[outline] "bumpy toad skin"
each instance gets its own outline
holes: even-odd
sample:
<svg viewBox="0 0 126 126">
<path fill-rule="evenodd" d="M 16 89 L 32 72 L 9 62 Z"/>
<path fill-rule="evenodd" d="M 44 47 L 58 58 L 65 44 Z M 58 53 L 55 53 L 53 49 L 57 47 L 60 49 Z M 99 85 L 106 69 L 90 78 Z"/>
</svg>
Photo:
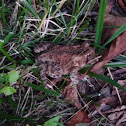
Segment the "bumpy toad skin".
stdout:
<svg viewBox="0 0 126 126">
<path fill-rule="evenodd" d="M 40 68 L 40 76 L 46 86 L 47 86 L 47 77 L 45 76 L 49 76 L 52 78 L 57 78 L 57 79 L 62 77 L 62 75 L 66 75 L 72 73 L 70 77 L 70 78 L 73 84 L 78 83 L 78 73 L 77 75 L 78 70 L 80 70 L 83 66 L 87 64 L 87 62 L 93 58 L 95 53 L 93 48 L 90 47 L 88 43 L 84 43 L 80 45 L 79 44 L 77 45 L 55 45 L 51 43 L 44 43 L 40 44 L 37 44 L 34 49 L 35 53 L 38 53 L 37 58 L 37 62 Z"/>
</svg>

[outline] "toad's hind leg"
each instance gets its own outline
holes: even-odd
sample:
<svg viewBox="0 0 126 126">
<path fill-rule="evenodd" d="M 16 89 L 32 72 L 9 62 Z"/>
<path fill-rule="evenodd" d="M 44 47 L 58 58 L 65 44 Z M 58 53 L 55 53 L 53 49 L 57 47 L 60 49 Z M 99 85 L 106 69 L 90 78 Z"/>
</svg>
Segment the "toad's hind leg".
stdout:
<svg viewBox="0 0 126 126">
<path fill-rule="evenodd" d="M 46 73 L 47 65 L 46 64 L 41 62 L 40 69 L 39 74 L 40 72 L 40 77 L 46 87 L 47 80 Z"/>
<path fill-rule="evenodd" d="M 42 44 L 38 43 L 40 44 L 36 44 L 34 50 L 35 53 L 39 53 L 46 50 L 50 48 L 55 44 L 51 43 L 40 43 Z"/>
<path fill-rule="evenodd" d="M 60 78 L 62 75 L 62 68 L 59 66 L 61 65 L 56 62 L 50 62 L 50 65 L 49 63 L 47 70 L 48 68 L 47 73 L 51 78 Z"/>
<path fill-rule="evenodd" d="M 70 77 L 71 81 L 71 83 L 76 84 L 78 84 L 80 80 L 79 81 L 80 73 L 79 75 L 78 70 L 81 68 L 77 66 L 76 66 L 74 67 L 73 67 L 69 70 L 71 73 Z"/>
<path fill-rule="evenodd" d="M 41 79 L 43 82 L 44 86 L 48 89 L 52 89 L 54 87 L 52 85 L 46 76 L 46 72 L 45 69 L 40 68 L 40 75 Z"/>
</svg>

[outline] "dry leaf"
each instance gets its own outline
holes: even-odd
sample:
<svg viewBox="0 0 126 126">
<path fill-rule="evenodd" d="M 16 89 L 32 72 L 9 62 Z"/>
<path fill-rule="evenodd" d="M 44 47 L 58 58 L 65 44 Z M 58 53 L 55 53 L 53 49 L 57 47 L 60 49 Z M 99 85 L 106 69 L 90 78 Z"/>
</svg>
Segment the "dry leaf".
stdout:
<svg viewBox="0 0 126 126">
<path fill-rule="evenodd" d="M 83 123 L 90 123 L 91 120 L 89 118 L 85 111 L 82 110 L 80 111 L 71 118 L 66 124 L 66 126 L 75 126 L 76 124 Z"/>
<path fill-rule="evenodd" d="M 69 85 L 65 87 L 63 94 L 65 96 L 65 100 L 68 102 L 69 102 L 78 109 L 80 109 L 82 107 L 78 100 L 77 87 L 76 85 L 72 86 L 74 85 L 71 86 Z"/>
<path fill-rule="evenodd" d="M 102 58 L 95 64 L 93 66 L 91 70 L 93 72 L 97 72 L 97 70 L 107 63 L 112 59 L 120 54 L 126 50 L 126 32 L 122 33 L 116 40 L 117 41 L 115 41 L 111 44 L 110 49 L 106 51 Z"/>
<path fill-rule="evenodd" d="M 126 77 L 126 74 L 125 74 L 126 73 L 126 68 L 124 67 L 117 69 L 111 71 L 111 74 L 113 75 L 114 80 L 117 80 L 118 81 L 118 80 L 123 80 L 124 81 Z M 110 74 L 106 74 L 110 76 Z M 123 80 L 124 79 L 124 80 Z"/>
<path fill-rule="evenodd" d="M 100 60 L 94 64 L 90 70 L 90 71 L 95 72 L 97 72 L 97 70 L 107 63 L 115 57 L 117 56 L 126 50 L 126 31 L 124 32 L 115 39 L 113 41 L 110 47 L 104 54 Z M 107 15 L 109 16 L 105 18 L 105 20 L 104 25 L 107 26 L 120 26 L 122 25 L 126 22 L 126 18 L 124 17 L 120 17 L 109 15 Z M 102 40 L 102 44 L 108 40 L 111 36 L 117 29 L 118 28 L 111 28 L 109 29 L 104 29 L 103 31 Z"/>
<path fill-rule="evenodd" d="M 118 126 L 122 123 L 126 121 L 126 106 L 124 105 L 120 106 L 118 106 L 118 107 L 105 112 L 105 113 L 109 114 L 108 113 L 110 114 L 107 116 L 110 121 L 116 125 L 114 126 Z M 125 124 L 126 124 L 126 123 L 125 122 Z"/>
<path fill-rule="evenodd" d="M 112 109 L 113 108 L 115 108 L 119 105 L 118 98 L 114 96 L 110 96 L 112 97 L 108 97 L 101 99 L 101 100 L 96 102 L 96 104 L 99 106 L 92 105 L 90 108 L 90 114 L 88 116 L 91 118 L 98 115 L 96 114 L 100 114 L 99 113 L 104 115 L 105 116 L 106 116 L 106 112 Z"/>
<path fill-rule="evenodd" d="M 118 91 L 122 101 L 123 106 L 124 105 L 126 105 L 126 92 L 123 91 L 119 89 Z M 125 88 L 126 88 L 126 79 L 124 80 L 118 80 L 118 83 Z M 113 96 L 117 96 L 117 93 L 114 87 L 112 93 Z"/>
<path fill-rule="evenodd" d="M 99 101 L 97 101 L 98 106 L 97 109 L 98 110 L 102 112 L 106 112 L 104 111 L 109 110 L 114 107 L 118 107 L 116 106 L 120 104 L 119 103 L 118 98 L 114 96 L 112 96 L 104 98 Z"/>
<path fill-rule="evenodd" d="M 123 25 L 125 22 L 126 24 L 126 17 L 120 17 L 107 14 L 105 17 L 104 22 L 104 26 L 119 26 L 119 27 Z M 112 35 L 118 28 L 104 28 L 103 30 L 101 44 L 105 43 Z"/>
<path fill-rule="evenodd" d="M 115 0 L 107 0 L 106 11 L 105 9 L 105 14 L 110 14 L 110 13 L 115 2 Z"/>
<path fill-rule="evenodd" d="M 125 13 L 126 11 L 126 0 L 117 0 L 118 2 L 118 3 Z"/>
</svg>

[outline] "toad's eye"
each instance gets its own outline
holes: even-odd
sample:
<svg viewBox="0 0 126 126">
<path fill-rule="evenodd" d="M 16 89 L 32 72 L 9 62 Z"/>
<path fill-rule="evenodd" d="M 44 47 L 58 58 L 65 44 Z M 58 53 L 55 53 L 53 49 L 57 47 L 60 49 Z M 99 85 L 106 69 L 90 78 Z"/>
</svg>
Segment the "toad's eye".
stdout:
<svg viewBox="0 0 126 126">
<path fill-rule="evenodd" d="M 83 52 L 86 52 L 86 49 L 84 49 Z"/>
<path fill-rule="evenodd" d="M 92 55 L 88 54 L 87 53 L 87 57 L 90 57 Z"/>
<path fill-rule="evenodd" d="M 45 64 L 48 64 L 50 62 L 46 61 L 45 60 Z"/>
</svg>

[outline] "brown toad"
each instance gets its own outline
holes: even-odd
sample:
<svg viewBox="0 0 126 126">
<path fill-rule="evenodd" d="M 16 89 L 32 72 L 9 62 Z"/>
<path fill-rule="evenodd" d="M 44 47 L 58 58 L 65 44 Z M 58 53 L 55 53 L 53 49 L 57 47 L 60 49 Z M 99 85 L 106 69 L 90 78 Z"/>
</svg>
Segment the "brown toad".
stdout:
<svg viewBox="0 0 126 126">
<path fill-rule="evenodd" d="M 37 62 L 40 68 L 40 76 L 46 86 L 49 87 L 50 84 L 47 81 L 47 77 L 45 76 L 48 76 L 52 78 L 56 78 L 57 80 L 63 76 L 61 75 L 66 75 L 70 74 L 71 83 L 76 84 L 74 83 L 78 83 L 78 70 L 79 70 L 85 65 L 86 65 L 89 60 L 92 59 L 95 53 L 93 48 L 90 47 L 88 43 L 86 43 L 75 45 L 57 45 L 50 43 L 40 43 L 42 44 L 37 44 L 34 49 L 35 53 L 38 53 L 37 58 Z"/>
</svg>

